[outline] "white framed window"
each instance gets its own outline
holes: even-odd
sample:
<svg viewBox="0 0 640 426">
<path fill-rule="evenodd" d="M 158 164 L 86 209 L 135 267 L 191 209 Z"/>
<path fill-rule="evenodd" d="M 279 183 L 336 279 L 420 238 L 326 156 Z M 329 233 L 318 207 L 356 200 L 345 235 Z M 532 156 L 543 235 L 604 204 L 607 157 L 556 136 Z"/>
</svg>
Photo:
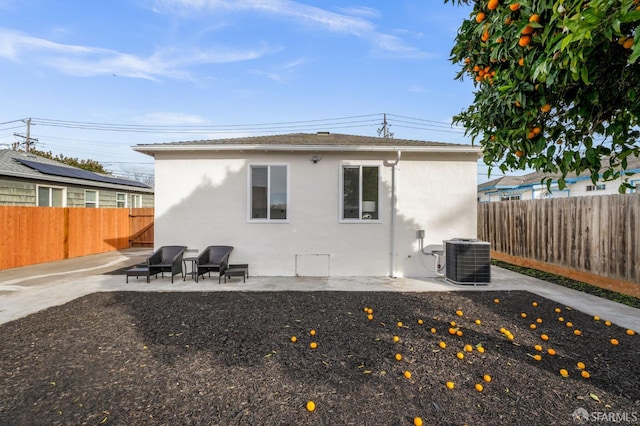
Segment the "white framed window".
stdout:
<svg viewBox="0 0 640 426">
<path fill-rule="evenodd" d="M 125 193 L 116 193 L 116 207 L 119 208 L 126 208 L 127 206 L 127 194 Z"/>
<path fill-rule="evenodd" d="M 367 222 L 380 220 L 380 166 L 343 165 L 341 168 L 340 179 L 340 221 L 347 222 Z"/>
<path fill-rule="evenodd" d="M 36 205 L 44 207 L 66 207 L 66 188 L 62 187 L 37 186 Z"/>
<path fill-rule="evenodd" d="M 521 200 L 521 195 L 519 194 L 511 194 L 507 195 L 501 195 L 500 197 L 500 201 L 517 201 Z"/>
<path fill-rule="evenodd" d="M 97 208 L 98 206 L 98 191 L 94 190 L 85 190 L 85 207 L 90 208 Z"/>
<path fill-rule="evenodd" d="M 275 221 L 284 222 L 288 221 L 289 170 L 288 165 L 278 164 L 273 165 L 251 165 L 249 168 L 249 198 L 248 202 L 249 210 L 249 221 L 267 221 L 271 222 Z"/>
<path fill-rule="evenodd" d="M 139 194 L 131 194 L 131 207 L 134 208 L 141 208 L 142 206 L 142 196 Z"/>
<path fill-rule="evenodd" d="M 586 191 L 590 192 L 591 191 L 595 191 L 606 190 L 606 184 L 598 184 L 596 185 L 589 185 L 586 187 Z"/>
</svg>

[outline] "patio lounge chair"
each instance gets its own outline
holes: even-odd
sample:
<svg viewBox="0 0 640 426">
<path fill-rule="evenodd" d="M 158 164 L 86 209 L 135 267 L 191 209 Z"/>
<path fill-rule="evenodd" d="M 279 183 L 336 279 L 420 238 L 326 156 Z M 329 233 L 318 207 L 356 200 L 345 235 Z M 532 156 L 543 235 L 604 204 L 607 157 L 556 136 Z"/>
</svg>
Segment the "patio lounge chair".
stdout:
<svg viewBox="0 0 640 426">
<path fill-rule="evenodd" d="M 178 274 L 183 274 L 183 263 L 182 258 L 187 246 L 162 246 L 147 259 L 147 263 L 149 270 L 149 274 L 147 277 L 147 282 L 149 282 L 149 276 L 161 273 L 163 277 L 165 272 L 169 272 L 171 275 L 171 281 L 173 284 L 173 277 Z"/>
<path fill-rule="evenodd" d="M 234 247 L 230 246 L 209 246 L 198 256 L 197 265 L 197 271 L 196 282 L 198 277 L 207 273 L 211 276 L 211 272 L 218 272 L 219 276 L 219 282 L 229 264 L 229 256 Z"/>
</svg>

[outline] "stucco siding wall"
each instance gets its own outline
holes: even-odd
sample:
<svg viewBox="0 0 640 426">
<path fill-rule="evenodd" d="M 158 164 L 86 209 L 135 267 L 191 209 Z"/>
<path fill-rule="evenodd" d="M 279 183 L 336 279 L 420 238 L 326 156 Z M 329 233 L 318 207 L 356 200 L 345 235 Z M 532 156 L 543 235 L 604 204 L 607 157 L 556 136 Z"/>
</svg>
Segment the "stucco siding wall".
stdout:
<svg viewBox="0 0 640 426">
<path fill-rule="evenodd" d="M 382 162 L 395 160 L 395 154 L 345 153 L 322 153 L 317 165 L 310 162 L 311 153 L 246 153 L 240 156 L 226 153 L 170 154 L 157 153 L 156 158 L 155 217 L 155 246 L 181 244 L 200 251 L 208 245 L 231 245 L 235 247 L 231 257 L 232 263 L 249 263 L 253 275 L 304 275 L 306 271 L 326 271 L 331 276 L 389 276 L 391 263 L 391 169 Z M 398 198 L 396 276 L 431 276 L 433 268 L 423 266 L 432 262 L 432 257 L 419 254 L 416 236 L 417 229 L 427 229 L 427 243 L 441 243 L 444 238 L 476 236 L 476 163 L 473 154 L 463 162 L 453 161 L 454 157 L 438 156 L 428 157 L 424 155 L 401 159 L 397 169 Z M 255 223 L 248 219 L 249 167 L 253 165 L 287 164 L 289 168 L 288 218 L 287 223 Z M 340 171 L 343 164 L 380 166 L 380 221 L 347 224 L 340 221 Z"/>
</svg>

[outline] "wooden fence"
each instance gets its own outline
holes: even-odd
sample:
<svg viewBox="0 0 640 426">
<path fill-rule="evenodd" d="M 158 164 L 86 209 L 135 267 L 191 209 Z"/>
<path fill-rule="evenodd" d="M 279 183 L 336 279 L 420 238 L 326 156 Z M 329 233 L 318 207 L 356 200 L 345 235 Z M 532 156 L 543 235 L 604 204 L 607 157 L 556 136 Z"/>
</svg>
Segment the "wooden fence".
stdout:
<svg viewBox="0 0 640 426">
<path fill-rule="evenodd" d="M 478 204 L 478 238 L 491 243 L 492 257 L 522 266 L 532 267 L 587 282 L 627 294 L 640 296 L 640 194 L 618 194 L 610 195 L 561 198 L 557 199 L 484 203 Z"/>
<path fill-rule="evenodd" d="M 144 228 L 147 236 L 150 228 L 151 244 L 153 239 L 153 209 L 97 208 L 99 209 L 0 206 L 0 270 L 123 249 L 132 246 L 130 240 Z M 146 221 L 134 220 L 134 215 L 144 216 Z"/>
</svg>

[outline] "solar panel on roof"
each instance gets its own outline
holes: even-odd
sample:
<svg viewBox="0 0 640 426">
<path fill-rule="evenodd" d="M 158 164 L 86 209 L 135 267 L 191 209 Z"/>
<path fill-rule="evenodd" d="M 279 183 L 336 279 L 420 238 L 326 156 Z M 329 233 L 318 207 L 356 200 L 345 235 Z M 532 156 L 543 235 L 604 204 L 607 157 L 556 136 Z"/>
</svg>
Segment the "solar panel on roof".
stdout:
<svg viewBox="0 0 640 426">
<path fill-rule="evenodd" d="M 144 188 L 149 188 L 149 186 L 139 182 L 101 175 L 85 170 L 48 164 L 20 159 L 14 159 L 17 161 L 26 166 L 45 174 L 64 177 L 74 178 L 98 182 L 116 184 Z"/>
</svg>

